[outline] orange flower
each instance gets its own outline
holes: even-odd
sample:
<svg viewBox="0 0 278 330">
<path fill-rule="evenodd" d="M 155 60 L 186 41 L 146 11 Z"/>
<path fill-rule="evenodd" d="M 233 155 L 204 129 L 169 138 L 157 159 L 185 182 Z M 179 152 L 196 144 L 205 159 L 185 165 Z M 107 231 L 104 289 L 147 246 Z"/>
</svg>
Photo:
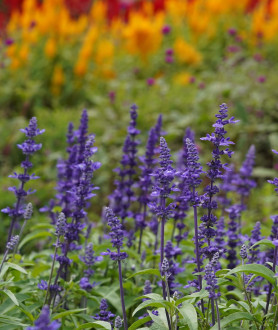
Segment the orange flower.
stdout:
<svg viewBox="0 0 278 330">
<path fill-rule="evenodd" d="M 86 61 L 81 58 L 79 58 L 74 68 L 74 71 L 75 75 L 79 76 L 83 76 L 85 75 L 87 71 L 88 65 L 87 61 Z"/>
<path fill-rule="evenodd" d="M 49 58 L 53 58 L 55 55 L 57 51 L 57 47 L 56 42 L 53 38 L 49 38 L 46 43 L 45 48 L 44 50 L 47 57 Z"/>
<path fill-rule="evenodd" d="M 192 45 L 188 43 L 183 39 L 179 38 L 175 41 L 174 46 L 174 52 L 178 60 L 182 63 L 184 63 L 190 65 L 198 65 L 200 64 L 202 60 L 202 56 Z"/>
<path fill-rule="evenodd" d="M 23 44 L 19 51 L 18 55 L 19 57 L 22 61 L 23 62 L 25 62 L 27 60 L 29 52 L 29 47 L 25 44 L 24 46 Z"/>
<path fill-rule="evenodd" d="M 160 46 L 162 39 L 162 35 L 161 30 L 163 25 L 164 19 L 164 15 L 159 14 L 155 15 L 152 20 L 138 13 L 131 13 L 130 20 L 126 27 L 124 31 L 124 36 L 126 40 L 126 47 L 128 52 L 132 54 L 136 54 L 140 55 L 145 60 L 150 54 L 155 52 Z"/>
<path fill-rule="evenodd" d="M 97 47 L 95 59 L 97 64 L 101 65 L 106 63 L 111 63 L 113 62 L 114 52 L 114 47 L 113 43 L 109 40 L 100 40 Z"/>
<path fill-rule="evenodd" d="M 61 66 L 60 65 L 56 65 L 54 68 L 53 74 L 52 77 L 52 84 L 56 86 L 62 86 L 64 84 L 65 78 L 63 70 Z"/>
</svg>

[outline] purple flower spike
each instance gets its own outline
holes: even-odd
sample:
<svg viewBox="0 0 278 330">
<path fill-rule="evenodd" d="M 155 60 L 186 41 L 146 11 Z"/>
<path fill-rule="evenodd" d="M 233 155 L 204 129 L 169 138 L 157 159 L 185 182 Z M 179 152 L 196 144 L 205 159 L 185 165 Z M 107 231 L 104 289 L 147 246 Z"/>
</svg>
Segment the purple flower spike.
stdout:
<svg viewBox="0 0 278 330">
<path fill-rule="evenodd" d="M 118 248 L 116 249 L 120 249 L 123 245 L 124 233 L 123 227 L 119 220 L 114 214 L 111 208 L 107 207 L 106 210 L 106 216 L 108 225 L 111 227 L 110 235 L 111 239 L 112 246 Z M 113 260 L 115 260 L 114 257 Z"/>
<path fill-rule="evenodd" d="M 13 233 L 14 226 L 16 222 L 24 213 L 25 207 L 23 202 L 26 196 L 34 192 L 30 189 L 26 191 L 24 187 L 27 182 L 32 180 L 40 178 L 34 174 L 30 175 L 28 172 L 29 169 L 33 167 L 33 165 L 30 160 L 30 158 L 36 151 L 41 150 L 42 144 L 37 144 L 34 139 L 37 136 L 42 134 L 46 130 L 40 130 L 37 126 L 37 119 L 34 117 L 30 119 L 29 124 L 25 129 L 20 129 L 26 136 L 26 140 L 21 144 L 17 145 L 22 151 L 25 156 L 25 160 L 21 162 L 21 166 L 24 170 L 24 173 L 15 173 L 9 177 L 17 179 L 21 182 L 20 183 L 19 187 L 10 187 L 9 190 L 13 192 L 16 196 L 16 200 L 15 207 L 13 208 L 8 207 L 1 210 L 3 213 L 7 213 L 11 218 L 11 222 L 8 235 L 8 241 L 10 240 Z"/>
<path fill-rule="evenodd" d="M 137 157 L 137 147 L 140 142 L 136 138 L 140 131 L 136 128 L 137 122 L 137 106 L 133 104 L 130 110 L 130 121 L 129 125 L 127 129 L 127 135 L 124 143 L 123 150 L 123 154 L 121 162 L 121 167 L 113 170 L 118 173 L 119 178 L 114 182 L 116 187 L 112 195 L 109 196 L 110 201 L 110 205 L 116 215 L 120 217 L 123 224 L 126 217 L 132 216 L 132 212 L 130 211 L 130 207 L 132 203 L 135 199 L 133 190 L 134 180 L 134 176 L 136 175 Z"/>
<path fill-rule="evenodd" d="M 55 321 L 51 322 L 50 317 L 49 305 L 45 305 L 42 309 L 39 318 L 34 322 L 35 326 L 25 328 L 27 329 L 25 330 L 56 330 L 60 328 L 61 326 L 61 324 L 57 321 Z"/>
<path fill-rule="evenodd" d="M 219 113 L 215 117 L 217 118 L 216 122 L 213 126 L 215 130 L 211 135 L 207 134 L 207 136 L 200 139 L 212 142 L 214 147 L 212 154 L 213 159 L 207 164 L 209 168 L 206 174 L 210 180 L 210 184 L 205 189 L 205 193 L 202 198 L 202 207 L 207 209 L 208 213 L 201 217 L 202 224 L 200 226 L 200 237 L 202 240 L 202 245 L 206 242 L 208 243 L 208 247 L 202 249 L 202 252 L 207 256 L 211 256 L 215 251 L 214 247 L 211 247 L 211 240 L 215 237 L 216 233 L 215 229 L 213 228 L 217 221 L 217 217 L 215 216 L 213 211 L 218 207 L 216 202 L 213 198 L 219 191 L 218 187 L 215 183 L 217 179 L 223 179 L 223 170 L 227 170 L 227 164 L 222 164 L 221 160 L 221 156 L 225 155 L 225 154 L 231 157 L 233 153 L 229 148 L 230 144 L 234 144 L 229 137 L 224 137 L 227 133 L 224 127 L 228 124 L 233 124 L 239 121 L 234 119 L 234 116 L 228 119 L 228 107 L 224 102 L 220 107 Z M 223 147 L 227 147 L 224 150 Z"/>
<path fill-rule="evenodd" d="M 109 307 L 106 300 L 104 299 L 102 299 L 100 305 L 100 312 L 93 317 L 96 320 L 108 322 L 112 325 L 112 320 L 110 319 L 115 317 L 115 315 L 108 310 Z"/>
</svg>

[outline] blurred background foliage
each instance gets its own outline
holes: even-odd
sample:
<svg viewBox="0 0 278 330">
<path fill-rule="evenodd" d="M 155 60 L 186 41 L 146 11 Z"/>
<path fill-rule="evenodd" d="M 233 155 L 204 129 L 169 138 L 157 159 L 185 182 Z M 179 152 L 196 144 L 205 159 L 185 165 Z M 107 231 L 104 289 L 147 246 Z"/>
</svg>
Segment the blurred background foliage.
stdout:
<svg viewBox="0 0 278 330">
<path fill-rule="evenodd" d="M 225 0 L 101 1 L 26 0 L 15 2 L 14 7 L 8 7 L 8 2 L 2 1 L 1 5 L 6 11 L 6 16 L 2 14 L 0 61 L 0 116 L 0 176 L 1 180 L 0 209 L 13 203 L 15 198 L 6 190 L 13 182 L 7 176 L 20 165 L 21 154 L 15 145 L 24 139 L 18 128 L 25 127 L 30 116 L 37 116 L 40 129 L 45 127 L 46 133 L 39 138 L 43 145 L 42 151 L 34 156 L 35 172 L 42 178 L 34 183 L 38 192 L 30 197 L 38 208 L 46 204 L 55 194 L 56 164 L 58 159 L 65 156 L 67 124 L 71 121 L 78 126 L 82 109 L 87 108 L 90 120 L 90 132 L 94 132 L 99 150 L 95 158 L 104 165 L 95 174 L 95 183 L 101 188 L 92 206 L 92 218 L 97 219 L 113 188 L 114 173 L 112 169 L 118 166 L 129 117 L 129 106 L 135 102 L 139 107 L 138 125 L 141 130 L 141 143 L 139 155 L 143 153 L 148 129 L 154 124 L 158 114 L 162 113 L 167 141 L 175 156 L 180 149 L 185 128 L 189 126 L 195 131 L 203 165 L 209 160 L 211 149 L 197 139 L 212 131 L 211 125 L 219 103 L 226 102 L 230 107 L 231 114 L 241 121 L 228 132 L 235 144 L 233 161 L 239 167 L 250 145 L 255 144 L 257 151 L 256 167 L 254 173 L 259 184 L 250 201 L 251 208 L 244 217 L 253 223 L 260 220 L 267 224 L 269 214 L 274 213 L 278 205 L 272 189 L 265 179 L 274 177 L 278 166 L 270 151 L 278 147 L 277 57 L 278 45 L 278 1 Z M 7 218 L 0 213 L 0 221 Z"/>
</svg>

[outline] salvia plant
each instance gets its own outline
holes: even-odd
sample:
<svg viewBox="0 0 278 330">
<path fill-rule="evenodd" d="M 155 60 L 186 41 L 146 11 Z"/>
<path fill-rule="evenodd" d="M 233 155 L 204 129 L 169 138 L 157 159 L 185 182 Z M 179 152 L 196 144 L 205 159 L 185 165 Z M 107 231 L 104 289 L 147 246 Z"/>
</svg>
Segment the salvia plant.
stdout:
<svg viewBox="0 0 278 330">
<path fill-rule="evenodd" d="M 38 128 L 36 118 L 32 118 L 26 128 L 22 130 L 27 139 L 17 146 L 23 151 L 22 172 L 13 174 L 10 178 L 19 180 L 18 187 L 7 188 L 15 194 L 14 205 L 8 206 L 1 211 L 11 217 L 6 219 L 7 229 L 0 268 L 0 329 L 129 329 L 193 330 L 220 329 L 278 329 L 278 286 L 277 282 L 278 230 L 278 215 L 271 215 L 271 228 L 267 231 L 261 219 L 248 219 L 249 199 L 257 184 L 252 175 L 255 165 L 256 146 L 250 146 L 242 164 L 233 164 L 231 159 L 235 149 L 227 131 L 238 121 L 229 116 L 227 104 L 221 104 L 211 133 L 199 140 L 209 142 L 206 148 L 210 148 L 211 156 L 207 163 L 203 163 L 203 156 L 196 134 L 190 127 L 186 129 L 176 163 L 169 146 L 167 135 L 162 129 L 162 115 L 158 118 L 157 123 L 150 129 L 144 151 L 144 135 L 139 142 L 140 131 L 137 125 L 137 119 L 140 114 L 136 105 L 132 105 L 130 111 L 130 121 L 123 146 L 120 164 L 116 169 L 115 186 L 107 200 L 103 200 L 103 215 L 94 212 L 94 197 L 98 189 L 94 182 L 96 176 L 101 174 L 101 164 L 97 160 L 97 149 L 94 135 L 88 131 L 88 112 L 84 110 L 77 130 L 70 122 L 66 136 L 67 146 L 67 157 L 58 161 L 56 191 L 49 193 L 50 199 L 48 205 L 38 208 L 38 201 L 28 196 L 34 192 L 27 186 L 32 179 L 40 179 L 35 174 L 31 174 L 31 156 L 37 156 L 43 145 L 35 140 L 45 131 Z M 274 191 L 278 193 L 278 178 L 269 178 L 268 182 L 274 186 Z M 273 150 L 274 158 L 278 152 Z"/>
</svg>

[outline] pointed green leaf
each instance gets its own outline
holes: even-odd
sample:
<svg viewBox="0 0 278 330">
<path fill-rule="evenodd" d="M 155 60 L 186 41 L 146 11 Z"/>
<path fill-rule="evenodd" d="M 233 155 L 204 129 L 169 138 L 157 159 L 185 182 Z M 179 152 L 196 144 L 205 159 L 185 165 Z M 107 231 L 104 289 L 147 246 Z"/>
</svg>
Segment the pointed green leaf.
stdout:
<svg viewBox="0 0 278 330">
<path fill-rule="evenodd" d="M 177 300 L 175 304 L 177 306 L 183 302 L 187 300 L 193 299 L 197 299 L 197 301 L 208 297 L 209 295 L 208 291 L 204 289 L 201 290 L 201 291 L 193 293 Z"/>
<path fill-rule="evenodd" d="M 245 265 L 242 265 L 235 268 L 228 273 L 227 276 L 233 274 L 242 272 L 251 273 L 255 274 L 264 278 L 270 282 L 275 288 L 276 286 L 276 281 L 274 277 L 275 273 L 263 265 L 255 264 L 249 264 Z"/>
<path fill-rule="evenodd" d="M 254 320 L 253 316 L 249 313 L 243 312 L 238 312 L 231 314 L 220 321 L 220 328 L 222 329 L 229 324 L 236 321 L 246 320 L 250 320 L 250 321 Z M 215 324 L 213 328 L 210 329 L 212 330 L 217 330 L 218 328 L 218 324 L 219 323 Z"/>
<path fill-rule="evenodd" d="M 154 300 L 163 300 L 163 297 L 160 295 L 155 293 L 152 293 L 148 294 L 141 296 L 135 299 L 139 299 L 148 298 Z"/>
<path fill-rule="evenodd" d="M 248 249 L 252 249 L 256 246 L 261 245 L 265 245 L 269 247 L 274 248 L 275 246 L 271 240 L 265 239 L 263 239 L 257 242 Z"/>
<path fill-rule="evenodd" d="M 84 329 L 104 329 L 111 330 L 111 324 L 109 322 L 101 321 L 96 321 L 94 322 L 90 322 L 80 325 L 77 329 L 77 330 Z"/>
<path fill-rule="evenodd" d="M 149 315 L 153 321 L 156 326 L 158 326 L 158 329 L 163 330 L 168 330 L 169 328 L 166 316 L 165 309 L 161 308 L 159 308 L 158 311 L 158 316 L 155 315 L 150 311 L 149 310 L 147 311 Z"/>
<path fill-rule="evenodd" d="M 164 300 L 158 301 L 154 301 L 148 300 L 143 302 L 134 310 L 134 311 L 132 315 L 133 316 L 139 311 L 144 308 L 149 307 L 162 307 L 166 308 L 167 306 L 167 302 Z"/>
<path fill-rule="evenodd" d="M 20 319 L 14 317 L 8 316 L 4 315 L 6 316 L 1 315 L 0 318 L 0 324 L 14 325 L 22 327 L 24 327 L 28 326 L 27 324 L 23 324 Z"/>
<path fill-rule="evenodd" d="M 14 269 L 24 274 L 28 274 L 26 270 L 20 266 L 16 264 L 8 262 L 7 262 L 4 264 L 10 268 Z"/>
<path fill-rule="evenodd" d="M 16 306 L 19 306 L 19 303 L 17 299 L 13 293 L 9 290 L 7 289 L 3 289 L 5 290 L 0 290 L 7 295 L 13 302 Z"/>
<path fill-rule="evenodd" d="M 23 303 L 19 302 L 19 306 L 23 313 L 29 318 L 31 322 L 34 322 L 34 318 L 32 314 Z"/>
<path fill-rule="evenodd" d="M 50 232 L 46 231 L 35 231 L 25 236 L 24 238 L 20 243 L 18 247 L 20 249 L 27 243 L 35 239 L 47 237 L 53 236 L 52 235 Z"/>
<path fill-rule="evenodd" d="M 128 329 L 129 330 L 133 330 L 138 329 L 138 327 L 146 323 L 147 322 L 148 322 L 152 319 L 150 318 L 152 317 L 149 316 L 145 317 L 141 319 L 138 320 L 131 325 Z"/>
<path fill-rule="evenodd" d="M 83 309 L 79 309 L 67 310 L 63 312 L 56 314 L 53 315 L 52 319 L 55 320 L 62 318 L 69 315 L 79 313 L 87 309 L 88 308 L 81 308 Z"/>
<path fill-rule="evenodd" d="M 185 302 L 184 301 L 181 308 L 179 308 L 179 311 L 182 316 L 184 321 L 185 321 L 188 326 L 190 330 L 198 330 L 198 322 L 197 313 L 193 305 L 189 303 Z M 182 322 L 182 319 L 181 320 Z"/>
</svg>

